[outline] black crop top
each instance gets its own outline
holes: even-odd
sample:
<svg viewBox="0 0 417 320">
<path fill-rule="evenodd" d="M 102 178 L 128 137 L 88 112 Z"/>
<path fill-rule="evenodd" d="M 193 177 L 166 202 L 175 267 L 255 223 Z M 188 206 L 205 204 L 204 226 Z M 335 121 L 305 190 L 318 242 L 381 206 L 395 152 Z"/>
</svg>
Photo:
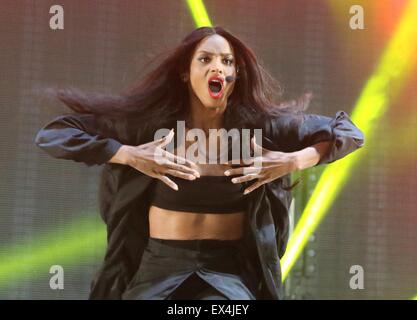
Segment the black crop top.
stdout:
<svg viewBox="0 0 417 320">
<path fill-rule="evenodd" d="M 200 213 L 231 213 L 245 210 L 245 206 L 246 202 L 243 194 L 244 188 L 244 183 L 239 183 L 235 184 L 231 182 L 231 177 L 225 176 L 202 176 L 194 180 L 188 180 L 169 175 L 167 176 L 178 185 L 178 191 L 172 189 L 160 180 L 157 180 L 151 203 L 157 207 L 170 210 Z"/>
</svg>

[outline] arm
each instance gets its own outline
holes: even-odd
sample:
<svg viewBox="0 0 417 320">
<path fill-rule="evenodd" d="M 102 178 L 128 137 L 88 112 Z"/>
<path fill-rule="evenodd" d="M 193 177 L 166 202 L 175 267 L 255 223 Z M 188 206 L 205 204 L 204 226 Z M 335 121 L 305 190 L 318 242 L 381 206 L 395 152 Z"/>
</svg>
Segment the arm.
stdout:
<svg viewBox="0 0 417 320">
<path fill-rule="evenodd" d="M 309 159 L 300 161 L 305 163 L 300 165 L 303 167 L 313 163 L 320 157 L 318 161 L 314 166 L 326 163 L 330 163 L 342 158 L 364 145 L 364 135 L 354 124 L 345 112 L 339 110 L 333 118 L 321 115 L 311 114 L 284 115 L 271 120 L 268 133 L 268 137 L 274 148 L 286 152 L 299 152 L 295 154 L 307 157 Z M 328 142 L 329 145 L 325 146 L 325 144 L 315 145 L 321 142 Z"/>
<path fill-rule="evenodd" d="M 106 118 L 91 114 L 69 114 L 59 116 L 55 118 L 38 131 L 35 140 L 36 145 L 53 157 L 61 159 L 69 159 L 78 162 L 83 162 L 89 166 L 102 164 L 108 162 L 119 150 L 123 146 L 119 139 L 123 139 L 123 133 L 117 132 L 116 128 L 121 128 L 125 130 L 125 139 L 127 128 L 123 127 L 125 123 L 120 121 L 116 123 L 115 119 Z"/>
<path fill-rule="evenodd" d="M 294 152 L 294 163 L 295 170 L 303 170 L 317 165 L 321 159 L 323 159 L 329 154 L 331 146 L 331 141 L 323 141 L 325 142 L 320 142 L 310 147 L 308 147 L 299 151 Z"/>
<path fill-rule="evenodd" d="M 166 175 L 167 173 L 184 179 L 192 180 L 199 176 L 196 166 L 190 161 L 183 158 L 185 165 L 176 164 L 179 157 L 173 154 L 168 157 L 170 161 L 167 161 L 167 157 L 161 152 L 156 152 L 155 148 L 167 145 L 173 138 L 175 131 L 171 130 L 170 134 L 161 139 L 138 145 L 138 122 L 134 119 L 128 120 L 124 118 L 111 118 L 88 114 L 78 115 L 71 114 L 57 117 L 46 125 L 38 132 L 35 141 L 38 146 L 55 158 L 68 159 L 85 163 L 89 166 L 102 164 L 107 162 L 127 165 L 151 177 L 159 179 L 177 191 L 179 187 Z"/>
<path fill-rule="evenodd" d="M 108 160 L 108 163 L 112 163 L 121 164 L 125 165 L 129 163 L 129 149 L 132 147 L 127 145 L 122 145 L 113 156 L 112 158 Z"/>
</svg>

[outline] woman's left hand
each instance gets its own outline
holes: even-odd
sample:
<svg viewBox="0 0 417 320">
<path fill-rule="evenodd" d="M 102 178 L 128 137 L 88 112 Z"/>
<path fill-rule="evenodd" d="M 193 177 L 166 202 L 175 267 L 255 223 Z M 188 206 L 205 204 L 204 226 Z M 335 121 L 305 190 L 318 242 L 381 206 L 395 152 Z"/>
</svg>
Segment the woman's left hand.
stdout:
<svg viewBox="0 0 417 320">
<path fill-rule="evenodd" d="M 251 140 L 251 146 L 254 151 L 254 155 L 261 155 L 250 160 L 249 164 L 245 159 L 245 162 L 251 166 L 244 166 L 237 168 L 227 170 L 223 173 L 227 176 L 242 174 L 244 175 L 232 179 L 232 183 L 240 183 L 250 181 L 256 179 L 258 180 L 245 190 L 243 194 L 247 194 L 266 183 L 268 183 L 293 171 L 297 170 L 296 159 L 295 154 L 268 150 L 256 144 L 255 135 Z"/>
</svg>

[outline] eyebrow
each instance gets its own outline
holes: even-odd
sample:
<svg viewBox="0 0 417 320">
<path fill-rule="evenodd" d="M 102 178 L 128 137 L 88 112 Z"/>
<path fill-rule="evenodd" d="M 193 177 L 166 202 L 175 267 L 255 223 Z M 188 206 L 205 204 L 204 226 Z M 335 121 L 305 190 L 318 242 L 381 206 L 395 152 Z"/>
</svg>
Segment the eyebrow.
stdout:
<svg viewBox="0 0 417 320">
<path fill-rule="evenodd" d="M 201 51 L 197 51 L 200 52 L 205 53 L 213 55 L 214 53 L 203 50 L 199 50 Z M 231 55 L 233 56 L 233 54 L 231 53 L 221 53 L 222 56 L 226 56 Z"/>
</svg>

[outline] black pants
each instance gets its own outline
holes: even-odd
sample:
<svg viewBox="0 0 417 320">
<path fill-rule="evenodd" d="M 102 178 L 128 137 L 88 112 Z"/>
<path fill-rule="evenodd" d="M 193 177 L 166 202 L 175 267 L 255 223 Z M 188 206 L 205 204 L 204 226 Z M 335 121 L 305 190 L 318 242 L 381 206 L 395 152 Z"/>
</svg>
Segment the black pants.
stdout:
<svg viewBox="0 0 417 320">
<path fill-rule="evenodd" d="M 168 300 L 230 300 L 226 296 L 203 280 L 198 276 L 194 273 L 181 284 L 168 298 Z"/>
<path fill-rule="evenodd" d="M 247 276 L 239 264 L 237 257 L 241 249 L 240 240 L 217 240 L 213 239 L 191 240 L 170 240 L 150 238 L 148 244 L 143 254 L 139 269 L 123 295 L 123 299 L 218 299 L 243 300 L 256 299 L 248 283 Z"/>
</svg>

